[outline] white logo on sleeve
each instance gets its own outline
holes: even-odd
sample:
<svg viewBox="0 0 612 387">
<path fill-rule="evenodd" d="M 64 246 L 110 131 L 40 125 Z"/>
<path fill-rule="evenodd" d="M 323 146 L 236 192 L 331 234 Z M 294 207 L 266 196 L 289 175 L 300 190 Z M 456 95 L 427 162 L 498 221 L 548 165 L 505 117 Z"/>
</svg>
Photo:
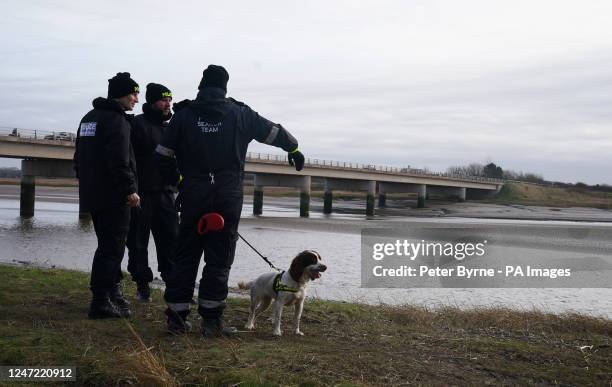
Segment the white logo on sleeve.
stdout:
<svg viewBox="0 0 612 387">
<path fill-rule="evenodd" d="M 97 122 L 85 122 L 80 124 L 80 136 L 83 137 L 91 136 L 95 136 L 96 130 Z"/>
</svg>

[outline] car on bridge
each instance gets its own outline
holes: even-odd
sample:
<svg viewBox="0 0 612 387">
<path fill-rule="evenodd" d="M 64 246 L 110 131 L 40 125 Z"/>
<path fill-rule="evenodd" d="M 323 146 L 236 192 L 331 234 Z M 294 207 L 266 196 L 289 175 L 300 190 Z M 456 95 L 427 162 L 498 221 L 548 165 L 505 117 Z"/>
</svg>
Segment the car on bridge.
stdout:
<svg viewBox="0 0 612 387">
<path fill-rule="evenodd" d="M 56 133 L 54 132 L 53 134 L 45 135 L 44 138 L 46 140 L 52 140 L 67 141 L 74 142 L 77 136 L 73 133 L 67 132 L 60 132 Z"/>
</svg>

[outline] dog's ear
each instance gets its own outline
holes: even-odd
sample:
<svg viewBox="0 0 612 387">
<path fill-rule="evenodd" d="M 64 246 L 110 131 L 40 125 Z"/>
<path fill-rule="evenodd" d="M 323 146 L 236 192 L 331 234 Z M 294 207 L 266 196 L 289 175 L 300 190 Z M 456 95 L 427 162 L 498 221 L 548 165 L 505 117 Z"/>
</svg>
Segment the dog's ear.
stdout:
<svg viewBox="0 0 612 387">
<path fill-rule="evenodd" d="M 289 271 L 289 273 L 294 280 L 297 281 L 300 279 L 306 266 L 304 263 L 305 257 L 305 252 L 301 252 L 294 258 L 291 264 Z"/>
<path fill-rule="evenodd" d="M 316 252 L 305 250 L 300 253 L 294 258 L 290 267 L 289 272 L 291 276 L 294 280 L 299 281 L 304 271 L 307 266 L 317 264 L 321 257 Z"/>
</svg>

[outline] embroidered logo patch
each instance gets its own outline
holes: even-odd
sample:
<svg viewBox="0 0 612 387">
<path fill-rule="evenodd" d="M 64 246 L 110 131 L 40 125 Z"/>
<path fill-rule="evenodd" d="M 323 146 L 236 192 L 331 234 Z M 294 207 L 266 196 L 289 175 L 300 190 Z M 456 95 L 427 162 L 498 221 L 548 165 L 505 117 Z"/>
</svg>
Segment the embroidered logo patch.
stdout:
<svg viewBox="0 0 612 387">
<path fill-rule="evenodd" d="M 82 137 L 91 136 L 95 136 L 96 130 L 97 122 L 85 122 L 80 124 L 80 136 Z"/>
</svg>

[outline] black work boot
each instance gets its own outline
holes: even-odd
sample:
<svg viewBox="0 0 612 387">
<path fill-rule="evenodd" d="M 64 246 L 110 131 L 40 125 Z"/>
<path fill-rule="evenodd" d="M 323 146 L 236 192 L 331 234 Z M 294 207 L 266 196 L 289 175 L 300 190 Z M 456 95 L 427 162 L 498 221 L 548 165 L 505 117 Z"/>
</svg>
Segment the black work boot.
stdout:
<svg viewBox="0 0 612 387">
<path fill-rule="evenodd" d="M 120 318 L 122 317 L 119 311 L 114 304 L 110 300 L 107 294 L 103 295 L 94 295 L 90 307 L 88 314 L 88 318 L 93 319 L 116 318 Z"/>
<path fill-rule="evenodd" d="M 211 338 L 224 336 L 229 337 L 235 335 L 237 332 L 237 328 L 230 326 L 225 326 L 224 321 L 222 316 L 215 318 L 202 318 L 201 327 L 201 332 L 204 337 Z"/>
<path fill-rule="evenodd" d="M 189 311 L 183 311 L 177 312 L 167 308 L 165 312 L 168 317 L 167 322 L 167 329 L 168 333 L 175 335 L 185 334 L 191 331 L 192 327 L 191 323 L 187 319 Z"/>
<path fill-rule="evenodd" d="M 136 299 L 139 301 L 146 302 L 150 302 L 152 301 L 151 296 L 151 290 L 148 282 L 138 282 L 137 285 Z"/>
<path fill-rule="evenodd" d="M 110 298 L 111 302 L 115 304 L 120 313 L 122 318 L 128 318 L 132 316 L 132 311 L 130 307 L 130 303 L 125 299 L 122 292 L 121 283 L 117 283 L 110 293 Z"/>
</svg>

